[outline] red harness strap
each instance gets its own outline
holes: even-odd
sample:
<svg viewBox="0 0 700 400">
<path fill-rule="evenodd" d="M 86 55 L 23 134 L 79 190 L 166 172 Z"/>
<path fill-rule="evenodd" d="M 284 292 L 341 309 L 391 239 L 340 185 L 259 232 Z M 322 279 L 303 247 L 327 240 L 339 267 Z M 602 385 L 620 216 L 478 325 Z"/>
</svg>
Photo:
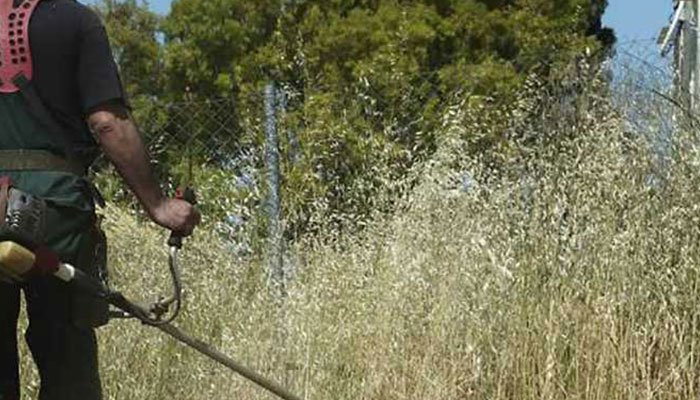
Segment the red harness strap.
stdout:
<svg viewBox="0 0 700 400">
<path fill-rule="evenodd" d="M 8 203 L 9 195 L 9 189 L 12 184 L 11 179 L 7 176 L 2 176 L 0 179 L 0 225 L 5 223 L 7 207 Z"/>
<path fill-rule="evenodd" d="M 19 75 L 23 75 L 30 81 L 33 74 L 33 68 L 29 38 L 29 23 L 31 16 L 40 0 L 22 0 L 18 7 L 14 7 L 15 0 L 0 0 L 0 93 L 13 93 L 20 90 L 12 81 Z"/>
</svg>

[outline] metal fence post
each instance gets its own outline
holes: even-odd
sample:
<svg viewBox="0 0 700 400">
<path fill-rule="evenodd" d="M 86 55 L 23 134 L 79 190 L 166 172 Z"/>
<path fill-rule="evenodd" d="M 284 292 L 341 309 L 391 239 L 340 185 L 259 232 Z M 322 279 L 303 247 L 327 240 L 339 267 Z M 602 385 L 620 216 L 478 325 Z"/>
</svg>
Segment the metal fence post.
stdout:
<svg viewBox="0 0 700 400">
<path fill-rule="evenodd" d="M 265 161 L 267 170 L 268 188 L 267 202 L 268 220 L 268 272 L 272 288 L 275 294 L 283 296 L 285 292 L 282 248 L 280 174 L 279 138 L 277 128 L 276 87 L 274 81 L 265 86 L 265 131 L 266 135 L 265 154 Z"/>
<path fill-rule="evenodd" d="M 285 131 L 286 133 L 286 138 L 288 145 L 286 149 L 286 159 L 294 165 L 300 158 L 300 145 L 299 140 L 293 128 L 288 126 L 287 126 Z M 284 121 L 286 116 L 287 111 L 289 108 L 289 98 L 287 86 L 277 90 L 277 102 L 278 116 L 281 116 L 281 120 Z"/>
<path fill-rule="evenodd" d="M 700 93 L 700 35 L 698 31 L 698 27 L 700 20 L 700 0 L 692 0 L 692 6 L 690 12 L 690 22 L 687 27 L 688 35 L 687 41 L 689 41 L 688 46 L 688 52 L 692 52 L 689 57 L 691 63 L 690 67 L 690 79 L 691 79 L 689 92 L 690 94 L 690 112 L 695 115 L 700 109 L 700 103 L 699 99 Z"/>
</svg>

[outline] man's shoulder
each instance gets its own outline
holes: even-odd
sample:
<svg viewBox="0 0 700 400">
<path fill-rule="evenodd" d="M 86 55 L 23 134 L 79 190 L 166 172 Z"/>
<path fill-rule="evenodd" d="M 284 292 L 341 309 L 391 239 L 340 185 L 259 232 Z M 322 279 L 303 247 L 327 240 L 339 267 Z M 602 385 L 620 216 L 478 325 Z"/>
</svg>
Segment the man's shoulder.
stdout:
<svg viewBox="0 0 700 400">
<path fill-rule="evenodd" d="M 39 6 L 44 7 L 49 7 L 55 10 L 70 10 L 80 12 L 93 12 L 91 8 L 85 4 L 79 1 L 73 0 L 41 0 Z"/>
<path fill-rule="evenodd" d="M 95 11 L 88 6 L 78 1 L 72 0 L 43 0 L 39 3 L 37 11 L 41 14 L 51 15 L 66 24 L 70 24 L 74 28 L 86 28 L 101 25 L 101 20 Z"/>
</svg>

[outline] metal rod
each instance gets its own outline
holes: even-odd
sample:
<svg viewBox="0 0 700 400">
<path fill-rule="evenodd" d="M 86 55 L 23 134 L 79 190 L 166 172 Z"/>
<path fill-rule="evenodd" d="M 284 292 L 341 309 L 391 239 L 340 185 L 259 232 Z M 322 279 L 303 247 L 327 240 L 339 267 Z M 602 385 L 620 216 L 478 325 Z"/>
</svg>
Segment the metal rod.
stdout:
<svg viewBox="0 0 700 400">
<path fill-rule="evenodd" d="M 675 13 L 670 26 L 663 39 L 661 46 L 661 56 L 664 57 L 667 55 L 669 50 L 670 50 L 673 38 L 678 35 L 678 30 L 680 23 L 682 17 L 684 12 L 684 7 L 686 6 L 686 2 L 680 2 L 676 9 Z"/>
<path fill-rule="evenodd" d="M 119 292 L 109 292 L 100 284 L 79 270 L 74 269 L 75 275 L 69 280 L 80 289 L 97 296 L 102 297 L 113 306 L 140 320 L 145 324 L 156 328 L 213 360 L 273 393 L 285 400 L 301 400 L 301 398 L 294 395 L 276 383 L 268 379 L 251 369 L 244 366 L 202 341 L 188 335 L 178 328 L 167 322 L 153 321 L 150 317 L 150 312 L 145 308 L 128 300 Z"/>
<path fill-rule="evenodd" d="M 204 355 L 253 382 L 275 394 L 281 398 L 287 400 L 301 400 L 301 398 L 293 394 L 274 382 L 270 380 L 249 368 L 240 364 L 231 358 L 203 342 L 193 338 L 186 334 L 178 328 L 170 324 L 165 324 L 156 327 L 160 330 Z"/>
</svg>

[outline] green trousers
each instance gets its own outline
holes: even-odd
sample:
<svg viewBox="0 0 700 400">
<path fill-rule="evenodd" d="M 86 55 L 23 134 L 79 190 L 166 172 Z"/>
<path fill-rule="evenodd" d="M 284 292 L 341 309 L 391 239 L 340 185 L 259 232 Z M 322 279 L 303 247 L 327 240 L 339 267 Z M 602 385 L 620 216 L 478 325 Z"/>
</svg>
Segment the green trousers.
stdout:
<svg viewBox="0 0 700 400">
<path fill-rule="evenodd" d="M 23 292 L 26 301 L 29 324 L 24 336 L 40 375 L 41 383 L 39 400 L 102 400 L 98 363 L 96 338 L 94 328 L 106 315 L 106 307 L 93 298 L 76 292 L 73 287 L 53 277 L 40 277 L 20 285 L 0 283 L 0 400 L 18 400 L 20 392 L 18 367 L 19 361 L 17 346 L 17 322 L 20 309 L 20 297 Z M 95 261 L 102 246 L 97 238 L 94 210 L 88 192 L 83 192 L 82 183 L 74 177 L 57 175 L 51 173 L 39 174 L 21 172 L 12 175 L 16 187 L 49 200 L 47 245 L 60 255 L 62 260 L 70 263 L 95 276 Z"/>
</svg>

